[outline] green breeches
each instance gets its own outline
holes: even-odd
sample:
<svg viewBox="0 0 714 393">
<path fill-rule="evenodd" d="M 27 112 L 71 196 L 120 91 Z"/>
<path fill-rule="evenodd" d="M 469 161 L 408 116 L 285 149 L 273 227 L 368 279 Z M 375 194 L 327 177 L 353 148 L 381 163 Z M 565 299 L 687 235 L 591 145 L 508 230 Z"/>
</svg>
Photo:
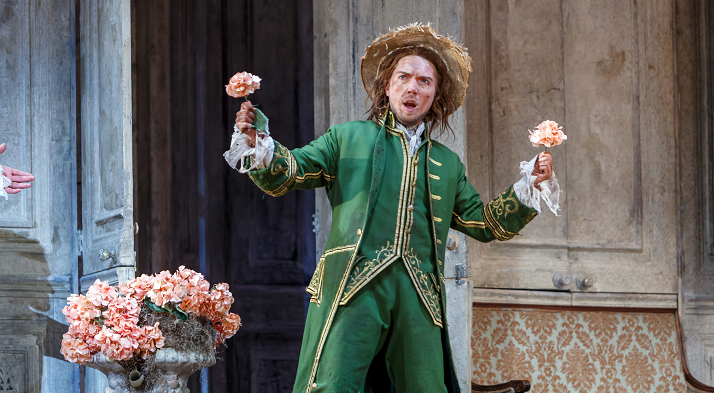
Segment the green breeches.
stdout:
<svg viewBox="0 0 714 393">
<path fill-rule="evenodd" d="M 401 257 L 395 261 L 371 281 L 344 306 L 338 307 L 332 327 L 327 337 L 318 368 L 312 392 L 358 393 L 397 392 L 423 392 L 438 393 L 447 391 L 444 381 L 444 357 L 441 328 L 434 324 L 430 315 L 419 298 Z M 314 359 L 306 359 L 301 355 L 297 373 L 309 373 Z M 305 386 L 295 386 L 294 392 L 304 393 Z M 315 304 L 311 302 L 309 312 L 313 311 Z"/>
</svg>

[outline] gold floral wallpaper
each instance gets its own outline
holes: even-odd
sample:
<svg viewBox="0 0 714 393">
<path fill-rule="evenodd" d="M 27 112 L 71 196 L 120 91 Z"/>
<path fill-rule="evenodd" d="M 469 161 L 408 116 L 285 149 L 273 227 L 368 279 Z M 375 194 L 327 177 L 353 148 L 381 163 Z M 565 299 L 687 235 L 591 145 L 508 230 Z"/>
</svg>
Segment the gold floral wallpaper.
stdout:
<svg viewBox="0 0 714 393">
<path fill-rule="evenodd" d="M 532 381 L 532 392 L 618 393 L 622 392 L 655 393 L 688 392 L 681 364 L 681 353 L 678 344 L 674 314 L 666 313 L 580 311 L 559 311 L 540 309 L 475 308 L 473 316 L 472 348 L 473 352 L 473 381 L 480 384 L 494 384 L 516 379 L 527 379 Z"/>
</svg>

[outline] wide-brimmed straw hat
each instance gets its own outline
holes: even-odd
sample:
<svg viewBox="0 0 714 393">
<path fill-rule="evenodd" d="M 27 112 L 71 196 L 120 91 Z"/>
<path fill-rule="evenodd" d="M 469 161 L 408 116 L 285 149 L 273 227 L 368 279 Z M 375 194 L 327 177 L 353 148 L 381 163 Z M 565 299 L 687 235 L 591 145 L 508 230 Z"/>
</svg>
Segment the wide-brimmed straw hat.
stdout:
<svg viewBox="0 0 714 393">
<path fill-rule="evenodd" d="M 436 53 L 443 61 L 449 75 L 454 83 L 454 88 L 451 94 L 457 109 L 462 105 L 468 85 L 468 76 L 472 69 L 470 64 L 472 60 L 465 47 L 449 38 L 440 34 L 429 25 L 416 23 L 392 29 L 387 33 L 377 38 L 366 48 L 366 52 L 361 61 L 361 73 L 364 87 L 368 94 L 377 76 L 379 68 L 386 57 L 397 50 L 410 47 L 423 47 Z"/>
</svg>

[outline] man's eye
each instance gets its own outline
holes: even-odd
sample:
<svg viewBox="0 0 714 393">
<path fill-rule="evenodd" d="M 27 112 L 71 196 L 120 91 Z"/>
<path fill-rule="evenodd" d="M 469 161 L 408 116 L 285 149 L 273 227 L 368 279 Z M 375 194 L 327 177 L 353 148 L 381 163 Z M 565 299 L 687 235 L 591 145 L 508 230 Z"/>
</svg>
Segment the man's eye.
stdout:
<svg viewBox="0 0 714 393">
<path fill-rule="evenodd" d="M 402 79 L 406 79 L 406 76 L 404 75 L 400 75 L 399 78 Z"/>
<path fill-rule="evenodd" d="M 421 82 L 428 85 L 429 84 L 429 80 L 423 79 Z"/>
</svg>

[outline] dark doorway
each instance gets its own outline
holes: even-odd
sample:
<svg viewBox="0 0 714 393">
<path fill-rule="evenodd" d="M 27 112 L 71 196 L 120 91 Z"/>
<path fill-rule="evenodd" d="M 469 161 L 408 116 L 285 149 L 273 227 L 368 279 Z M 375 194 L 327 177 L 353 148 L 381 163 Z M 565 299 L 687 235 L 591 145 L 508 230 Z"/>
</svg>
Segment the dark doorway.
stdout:
<svg viewBox="0 0 714 393">
<path fill-rule="evenodd" d="M 313 140 L 313 78 L 312 5 L 310 1 L 278 0 L 208 0 L 204 1 L 132 0 L 132 48 L 134 155 L 134 214 L 139 230 L 136 236 L 137 274 L 177 269 L 181 265 L 204 273 L 211 283 L 229 282 L 236 300 L 231 310 L 242 317 L 243 327 L 217 355 L 223 359 L 209 369 L 208 387 L 210 392 L 288 392 L 294 382 L 307 304 L 304 289 L 314 269 L 315 243 L 310 216 L 314 213 L 314 192 L 295 192 L 276 199 L 265 195 L 246 177 L 229 168 L 221 155 L 229 146 L 233 122 L 241 101 L 227 96 L 223 87 L 234 73 L 245 70 L 263 78 L 260 90 L 250 97 L 270 117 L 270 129 L 275 139 L 290 148 L 302 146 Z M 190 391 L 201 392 L 197 373 L 191 379 Z"/>
</svg>

